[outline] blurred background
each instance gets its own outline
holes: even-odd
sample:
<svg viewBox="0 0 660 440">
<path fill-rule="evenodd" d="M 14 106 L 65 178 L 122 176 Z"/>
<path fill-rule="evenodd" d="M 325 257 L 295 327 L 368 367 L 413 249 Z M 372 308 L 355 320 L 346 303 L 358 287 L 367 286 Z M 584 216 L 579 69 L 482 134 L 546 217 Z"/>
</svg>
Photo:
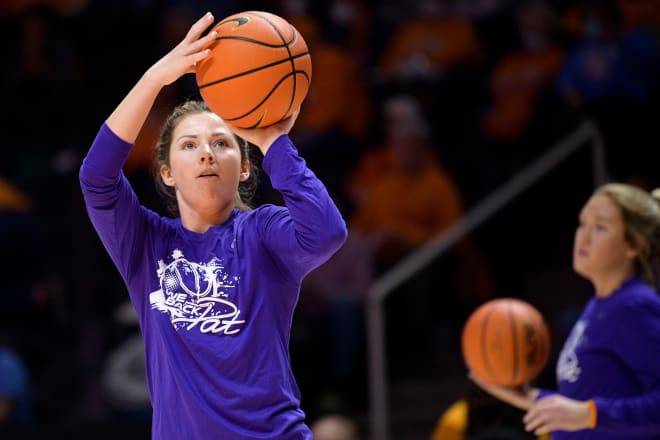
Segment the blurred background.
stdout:
<svg viewBox="0 0 660 440">
<path fill-rule="evenodd" d="M 415 260 L 414 269 L 389 289 L 383 303 L 388 432 L 394 439 L 430 439 L 449 408 L 459 412 L 455 438 L 436 431 L 436 439 L 476 438 L 481 427 L 465 426 L 466 413 L 453 404 L 472 400 L 471 415 L 482 411 L 481 424 L 513 429 L 510 438 L 521 438 L 519 414 L 490 401 L 469 386 L 460 350 L 461 327 L 471 311 L 489 298 L 511 296 L 528 300 L 544 314 L 553 336 L 551 361 L 536 382 L 553 388 L 555 355 L 591 290 L 571 269 L 572 236 L 579 210 L 597 184 L 605 179 L 634 183 L 648 189 L 660 186 L 657 168 L 660 157 L 660 0 L 406 0 L 282 0 L 278 1 L 164 0 L 1 0 L 0 5 L 0 93 L 4 104 L 0 108 L 0 225 L 2 282 L 0 286 L 0 438 L 29 438 L 51 433 L 66 438 L 150 438 L 150 408 L 145 384 L 141 340 L 124 285 L 93 230 L 85 212 L 77 177 L 79 165 L 101 124 L 142 73 L 181 39 L 193 21 L 209 10 L 218 18 L 254 8 L 279 14 L 296 26 L 310 47 L 313 64 L 312 86 L 291 136 L 311 168 L 325 182 L 349 224 L 349 241 L 333 258 L 306 279 L 292 328 L 290 354 L 309 422 L 320 430 L 335 421 L 333 438 L 370 438 L 370 397 L 366 308 L 372 287 L 406 262 Z M 162 91 L 124 169 L 144 205 L 166 215 L 151 179 L 152 148 L 165 116 L 181 100 L 198 96 L 192 74 Z M 415 258 L 416 252 L 452 225 L 484 207 L 488 200 L 498 206 L 444 252 L 425 259 Z M 538 179 L 523 179 L 547 153 L 558 152 L 566 142 L 575 147 L 559 161 L 546 160 Z M 281 203 L 264 175 L 255 203 Z"/>
</svg>

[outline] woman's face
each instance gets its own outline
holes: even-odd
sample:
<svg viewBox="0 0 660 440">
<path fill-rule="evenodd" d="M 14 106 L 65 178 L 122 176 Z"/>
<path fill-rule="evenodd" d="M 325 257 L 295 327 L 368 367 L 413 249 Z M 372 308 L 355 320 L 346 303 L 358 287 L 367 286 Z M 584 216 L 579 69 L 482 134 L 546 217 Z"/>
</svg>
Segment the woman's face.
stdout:
<svg viewBox="0 0 660 440">
<path fill-rule="evenodd" d="M 579 274 L 593 282 L 607 278 L 613 274 L 629 274 L 633 271 L 636 252 L 633 246 L 625 239 L 624 230 L 624 225 L 620 209 L 607 195 L 598 194 L 591 197 L 585 205 L 579 215 L 579 224 L 575 233 L 573 256 L 573 268 Z"/>
<path fill-rule="evenodd" d="M 249 178 L 249 162 L 241 159 L 241 153 L 237 140 L 223 120 L 213 113 L 205 112 L 185 116 L 173 130 L 170 148 L 170 164 L 161 166 L 161 176 L 165 184 L 175 187 L 179 210 L 191 209 L 198 212 L 212 210 L 221 210 L 233 203 L 239 182 Z"/>
</svg>

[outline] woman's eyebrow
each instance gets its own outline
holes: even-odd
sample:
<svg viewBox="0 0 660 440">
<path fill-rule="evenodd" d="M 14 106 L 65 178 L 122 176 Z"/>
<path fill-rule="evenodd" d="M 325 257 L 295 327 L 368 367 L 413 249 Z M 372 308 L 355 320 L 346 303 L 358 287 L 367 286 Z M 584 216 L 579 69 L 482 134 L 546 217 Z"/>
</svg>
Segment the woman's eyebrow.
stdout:
<svg viewBox="0 0 660 440">
<path fill-rule="evenodd" d="M 602 214 L 596 214 L 595 216 L 596 220 L 603 221 L 611 221 L 612 217 L 613 216 Z"/>
<path fill-rule="evenodd" d="M 177 142 L 182 139 L 185 138 L 191 138 L 196 139 L 198 136 L 194 134 L 183 134 L 177 138 L 175 142 Z"/>
</svg>

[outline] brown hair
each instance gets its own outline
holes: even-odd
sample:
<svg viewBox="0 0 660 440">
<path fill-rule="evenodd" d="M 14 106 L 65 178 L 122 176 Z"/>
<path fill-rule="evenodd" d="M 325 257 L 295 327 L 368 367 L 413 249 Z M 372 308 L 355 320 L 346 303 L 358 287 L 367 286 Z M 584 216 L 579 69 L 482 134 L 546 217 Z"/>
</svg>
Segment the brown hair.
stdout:
<svg viewBox="0 0 660 440">
<path fill-rule="evenodd" d="M 657 271 L 660 260 L 660 189 L 656 189 L 651 193 L 632 185 L 620 183 L 608 183 L 597 189 L 595 194 L 603 194 L 609 197 L 618 207 L 621 213 L 624 227 L 624 238 L 638 251 L 634 264 L 635 272 L 651 285 L 657 287 L 658 277 Z"/>
<path fill-rule="evenodd" d="M 153 171 L 156 188 L 171 213 L 178 216 L 179 212 L 175 189 L 163 182 L 160 172 L 162 165 L 170 166 L 170 150 L 173 131 L 184 118 L 193 114 L 212 112 L 204 101 L 194 100 L 188 100 L 176 106 L 165 122 L 156 146 L 156 158 Z M 241 160 L 249 160 L 249 177 L 244 181 L 240 182 L 237 192 L 234 198 L 235 205 L 238 209 L 247 210 L 251 209 L 250 202 L 256 191 L 258 183 L 258 171 L 252 159 L 256 149 L 248 142 L 235 134 L 241 154 Z"/>
</svg>

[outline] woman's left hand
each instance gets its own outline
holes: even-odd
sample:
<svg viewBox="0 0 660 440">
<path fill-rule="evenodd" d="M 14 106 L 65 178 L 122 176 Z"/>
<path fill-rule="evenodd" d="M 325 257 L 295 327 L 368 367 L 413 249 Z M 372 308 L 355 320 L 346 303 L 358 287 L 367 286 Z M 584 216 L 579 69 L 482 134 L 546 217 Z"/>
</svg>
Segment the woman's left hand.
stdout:
<svg viewBox="0 0 660 440">
<path fill-rule="evenodd" d="M 272 125 L 261 128 L 254 128 L 250 129 L 242 128 L 231 125 L 228 123 L 230 129 L 237 135 L 255 145 L 261 150 L 264 155 L 275 140 L 283 134 L 288 134 L 294 125 L 300 111 L 300 107 L 298 107 L 291 116 Z"/>
<path fill-rule="evenodd" d="M 526 414 L 523 419 L 527 431 L 533 431 L 536 435 L 545 434 L 556 430 L 571 431 L 575 431 L 589 428 L 590 422 L 590 413 L 588 401 L 580 401 L 571 399 L 554 393 L 553 395 L 537 400 L 532 406 Z"/>
</svg>

